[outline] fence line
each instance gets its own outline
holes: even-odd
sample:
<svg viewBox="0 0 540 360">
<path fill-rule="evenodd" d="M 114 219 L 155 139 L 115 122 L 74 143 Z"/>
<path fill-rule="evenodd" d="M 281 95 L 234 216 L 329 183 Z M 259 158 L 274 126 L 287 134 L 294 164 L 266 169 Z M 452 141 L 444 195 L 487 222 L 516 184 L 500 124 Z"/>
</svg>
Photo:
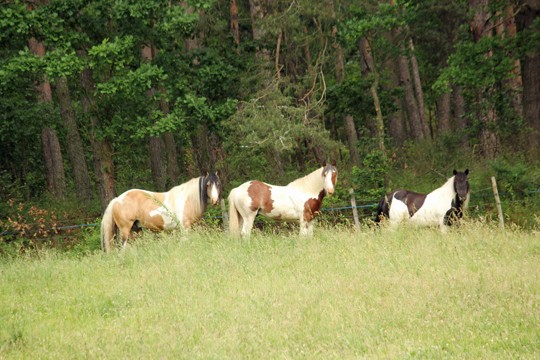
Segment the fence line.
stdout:
<svg viewBox="0 0 540 360">
<path fill-rule="evenodd" d="M 335 207 L 327 207 L 320 209 L 323 211 L 337 211 L 358 209 L 362 209 L 373 208 L 377 206 L 379 202 L 378 200 L 359 200 L 359 202 L 372 202 L 372 203 L 361 205 L 356 205 L 354 206 L 350 205 Z M 84 223 L 86 224 L 71 225 L 59 226 L 49 230 L 73 230 L 88 227 L 95 227 L 101 225 L 98 223 Z M 474 193 L 474 197 L 492 197 L 494 193 Z M 540 189 L 536 189 L 538 190 L 525 191 L 524 194 L 528 195 L 531 194 L 540 194 Z M 0 236 L 15 235 L 15 233 L 11 231 L 4 231 L 0 233 Z M 499 192 L 498 196 L 505 196 L 511 193 L 508 192 Z M 223 218 L 223 216 L 208 216 L 211 218 L 218 219 Z M 517 202 L 521 200 L 514 200 L 510 202 Z M 489 202 L 484 202 L 480 204 L 491 203 Z"/>
</svg>

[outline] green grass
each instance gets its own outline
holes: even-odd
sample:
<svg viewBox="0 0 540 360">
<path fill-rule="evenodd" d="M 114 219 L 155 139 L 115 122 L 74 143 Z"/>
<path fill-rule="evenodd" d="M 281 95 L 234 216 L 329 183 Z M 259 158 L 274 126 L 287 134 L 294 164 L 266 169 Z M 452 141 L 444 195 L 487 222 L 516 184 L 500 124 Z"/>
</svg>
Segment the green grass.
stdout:
<svg viewBox="0 0 540 360">
<path fill-rule="evenodd" d="M 196 231 L 187 235 L 144 236 L 121 252 L 106 255 L 96 251 L 84 255 L 48 250 L 30 256 L 0 259 L 0 358 L 220 358 L 318 358 L 322 359 L 367 358 L 538 358 L 540 354 L 540 238 L 538 232 L 502 231 L 484 224 L 471 224 L 443 235 L 438 230 L 405 228 L 397 232 L 364 229 L 358 233 L 348 228 L 317 228 L 314 239 L 298 239 L 296 232 L 255 233 L 250 240 L 231 239 L 218 231 Z"/>
</svg>

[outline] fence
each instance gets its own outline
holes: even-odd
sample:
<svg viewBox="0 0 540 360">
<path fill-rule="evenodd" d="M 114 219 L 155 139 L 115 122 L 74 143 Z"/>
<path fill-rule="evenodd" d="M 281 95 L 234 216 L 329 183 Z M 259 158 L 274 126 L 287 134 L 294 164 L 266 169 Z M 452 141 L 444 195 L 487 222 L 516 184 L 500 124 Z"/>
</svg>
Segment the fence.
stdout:
<svg viewBox="0 0 540 360">
<path fill-rule="evenodd" d="M 380 199 L 361 199 L 357 200 L 353 189 L 349 190 L 350 197 L 350 204 L 334 207 L 324 207 L 320 210 L 324 212 L 337 212 L 343 216 L 345 212 L 351 211 L 352 222 L 356 228 L 360 228 L 360 221 L 359 210 L 362 210 L 366 218 L 371 218 L 371 213 L 373 213 Z M 474 200 L 471 206 L 485 210 L 494 206 L 497 208 L 497 214 L 500 228 L 504 228 L 504 220 L 503 211 L 500 199 L 506 197 L 513 195 L 507 192 L 498 192 L 496 184 L 495 178 L 492 178 L 492 192 L 487 192 L 490 188 L 481 189 L 481 193 L 475 192 L 472 195 Z M 100 226 L 100 223 L 84 223 L 84 224 L 57 226 L 51 229 L 51 232 L 58 232 L 74 230 L 79 230 L 84 228 Z M 223 198 L 221 201 L 221 216 L 205 216 L 208 218 L 221 219 L 226 227 L 228 219 L 228 215 Z M 0 237 L 17 235 L 18 233 L 14 231 L 7 230 L 0 232 Z M 527 196 L 540 194 L 540 189 L 523 192 Z M 524 199 L 506 201 L 505 203 L 522 202 Z M 487 199 L 484 201 L 481 199 Z"/>
</svg>

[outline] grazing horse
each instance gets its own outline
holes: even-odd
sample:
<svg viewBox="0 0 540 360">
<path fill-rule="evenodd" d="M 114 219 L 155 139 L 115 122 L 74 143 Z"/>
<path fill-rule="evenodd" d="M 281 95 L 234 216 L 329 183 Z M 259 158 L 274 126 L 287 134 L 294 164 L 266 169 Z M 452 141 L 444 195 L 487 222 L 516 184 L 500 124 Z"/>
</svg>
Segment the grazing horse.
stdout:
<svg viewBox="0 0 540 360">
<path fill-rule="evenodd" d="M 112 200 L 107 207 L 104 213 L 101 225 L 101 239 L 102 249 L 106 252 L 111 250 L 113 239 L 118 231 L 124 247 L 132 229 L 137 230 L 141 227 L 156 231 L 170 230 L 178 227 L 189 229 L 193 223 L 200 219 L 207 207 L 208 201 L 215 205 L 219 201 L 221 194 L 221 184 L 217 173 L 211 173 L 204 176 L 194 178 L 165 192 L 159 193 L 136 189 L 129 190 Z"/>
<path fill-rule="evenodd" d="M 442 231 L 445 231 L 447 225 L 451 225 L 463 216 L 463 211 L 467 208 L 470 197 L 470 189 L 468 179 L 469 170 L 467 169 L 463 172 L 453 171 L 453 176 L 446 181 L 444 185 L 428 194 L 422 194 L 406 190 L 397 190 L 385 196 L 378 205 L 375 222 L 380 222 L 382 217 L 388 218 L 391 225 L 396 225 L 403 221 L 408 220 L 413 224 L 422 225 L 439 225 Z"/>
<path fill-rule="evenodd" d="M 252 229 L 255 218 L 258 213 L 275 220 L 300 222 L 300 235 L 312 236 L 313 232 L 312 220 L 319 214 L 325 194 L 334 194 L 337 178 L 337 170 L 335 162 L 331 164 L 325 164 L 320 168 L 307 175 L 292 182 L 285 186 L 272 185 L 256 180 L 249 181 L 230 191 L 229 198 L 229 222 L 231 234 L 249 237 Z"/>
</svg>

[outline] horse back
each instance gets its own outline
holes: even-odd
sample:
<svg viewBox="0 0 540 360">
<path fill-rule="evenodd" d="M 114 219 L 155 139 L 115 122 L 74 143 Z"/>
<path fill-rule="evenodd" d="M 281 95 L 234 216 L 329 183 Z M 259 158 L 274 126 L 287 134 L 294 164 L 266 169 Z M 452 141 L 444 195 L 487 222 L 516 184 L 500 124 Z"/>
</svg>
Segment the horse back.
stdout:
<svg viewBox="0 0 540 360">
<path fill-rule="evenodd" d="M 427 196 L 428 195 L 406 190 L 398 190 L 393 193 L 393 198 L 402 202 L 407 206 L 409 217 L 412 217 L 423 205 Z"/>
<path fill-rule="evenodd" d="M 164 220 L 160 213 L 159 208 L 164 206 L 165 198 L 165 193 L 155 193 L 138 189 L 135 189 L 124 192 L 121 196 L 117 198 L 113 208 L 113 217 L 116 223 L 120 226 L 127 226 L 131 227 L 136 220 L 141 226 L 147 228 L 155 230 L 164 230 Z"/>
</svg>

